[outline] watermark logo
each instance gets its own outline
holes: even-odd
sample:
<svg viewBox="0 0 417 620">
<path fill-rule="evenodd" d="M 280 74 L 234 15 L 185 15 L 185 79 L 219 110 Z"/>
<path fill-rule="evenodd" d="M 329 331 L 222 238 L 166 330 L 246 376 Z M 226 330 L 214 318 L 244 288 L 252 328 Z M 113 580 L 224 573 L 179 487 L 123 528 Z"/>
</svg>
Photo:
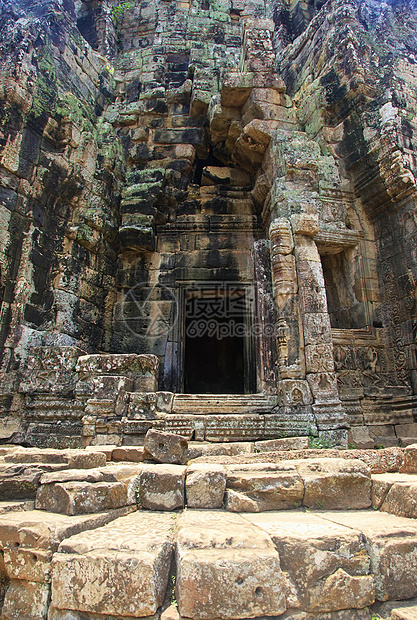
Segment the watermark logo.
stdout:
<svg viewBox="0 0 417 620">
<path fill-rule="evenodd" d="M 175 329 L 179 330 L 180 336 L 186 338 L 198 338 L 207 337 L 219 340 L 227 338 L 245 338 L 249 336 L 259 336 L 271 337 L 275 335 L 275 325 L 272 319 L 262 321 L 257 318 L 257 309 L 260 295 L 269 296 L 264 289 L 260 292 L 255 285 L 244 286 L 226 282 L 204 284 L 195 283 L 183 288 L 172 288 L 159 283 L 151 285 L 143 281 L 127 291 L 122 300 L 118 302 L 118 314 L 128 330 L 136 336 L 147 338 L 159 338 L 167 335 Z"/>
<path fill-rule="evenodd" d="M 134 335 L 145 338 L 157 338 L 169 334 L 178 323 L 179 313 L 179 307 L 178 298 L 176 290 L 161 283 L 151 284 L 142 281 L 127 291 L 122 300 L 118 302 L 118 313 L 126 328 Z"/>
</svg>

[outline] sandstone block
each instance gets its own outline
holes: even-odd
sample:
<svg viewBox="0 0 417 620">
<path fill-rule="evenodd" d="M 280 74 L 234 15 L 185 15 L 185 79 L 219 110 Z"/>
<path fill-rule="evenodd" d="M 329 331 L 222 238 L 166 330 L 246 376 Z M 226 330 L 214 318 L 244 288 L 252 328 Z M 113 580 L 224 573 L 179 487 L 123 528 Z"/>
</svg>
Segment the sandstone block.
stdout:
<svg viewBox="0 0 417 620">
<path fill-rule="evenodd" d="M 73 515 L 95 513 L 122 507 L 127 505 L 127 486 L 121 482 L 99 482 L 95 483 L 85 482 L 72 482 L 45 484 L 40 487 L 37 493 L 35 507 L 39 510 L 45 510 L 62 514 Z"/>
<path fill-rule="evenodd" d="M 308 507 L 334 509 L 362 509 L 371 506 L 371 481 L 369 468 L 361 461 L 350 459 L 333 459 L 324 458 L 320 459 L 308 459 L 296 462 L 295 466 L 303 481 L 305 489 L 303 504 Z"/>
<path fill-rule="evenodd" d="M 263 532 L 238 515 L 227 513 L 218 518 L 218 514 L 196 511 L 187 511 L 178 518 L 177 569 L 176 593 L 180 615 L 197 620 L 208 620 L 218 618 L 233 619 L 278 615 L 284 612 L 286 607 L 283 583 L 278 555 L 269 537 Z"/>
<path fill-rule="evenodd" d="M 181 464 L 186 462 L 187 456 L 188 441 L 186 437 L 172 433 L 168 433 L 155 430 L 149 430 L 145 436 L 144 447 L 144 458 L 150 458 L 162 463 L 172 463 Z"/>
<path fill-rule="evenodd" d="M 413 444 L 406 447 L 403 452 L 404 456 L 404 462 L 400 470 L 401 473 L 417 473 L 417 444 Z"/>
<path fill-rule="evenodd" d="M 406 474 L 377 474 L 372 476 L 372 489 L 371 493 L 372 507 L 377 510 L 379 510 L 389 491 L 393 484 L 398 481 L 398 477 L 401 476 L 405 478 L 409 476 Z"/>
<path fill-rule="evenodd" d="M 137 617 L 153 615 L 162 604 L 167 586 L 173 548 L 173 537 L 174 515 L 160 513 L 137 512 L 106 526 L 85 534 L 80 534 L 63 541 L 53 559 L 52 568 L 52 605 L 59 609 L 70 609 L 95 613 Z"/>
<path fill-rule="evenodd" d="M 142 462 L 144 459 L 144 447 L 127 447 L 120 447 L 113 450 L 112 455 L 112 461 L 119 461 Z"/>
<path fill-rule="evenodd" d="M 94 483 L 97 482 L 114 482 L 118 479 L 114 472 L 114 469 L 110 466 L 102 468 L 94 468 L 86 470 L 80 469 L 68 469 L 42 474 L 40 480 L 40 484 L 43 485 L 60 482 L 66 482 L 73 481 Z"/>
<path fill-rule="evenodd" d="M 204 456 L 228 455 L 233 456 L 239 454 L 245 454 L 252 453 L 254 445 L 252 442 L 232 442 L 213 444 L 208 443 L 190 442 L 189 441 L 187 459 L 190 460 Z"/>
<path fill-rule="evenodd" d="M 380 618 L 388 620 L 414 620 L 417 616 L 417 600 L 416 598 L 406 601 L 399 601 L 387 602 L 377 606 L 376 610 Z"/>
<path fill-rule="evenodd" d="M 389 489 L 385 498 L 380 506 L 380 510 L 397 516 L 417 519 L 417 476 L 412 476 L 413 479 L 408 481 L 396 481 Z"/>
<path fill-rule="evenodd" d="M 254 442 L 254 448 L 255 452 L 268 452 L 280 450 L 301 450 L 309 448 L 309 437 L 288 437 L 286 438 L 276 439 Z"/>
<path fill-rule="evenodd" d="M 349 444 L 353 444 L 356 448 L 363 449 L 374 449 L 374 442 L 370 435 L 368 427 L 364 426 L 359 426 L 357 427 L 352 427 L 349 429 L 348 442 Z"/>
<path fill-rule="evenodd" d="M 365 540 L 366 549 L 371 560 L 371 572 L 374 576 L 376 589 L 376 599 L 380 601 L 409 599 L 417 596 L 417 523 L 413 520 L 386 514 L 381 512 L 349 511 L 336 511 L 329 513 L 321 513 L 323 517 L 331 521 L 354 529 L 361 532 Z"/>
<path fill-rule="evenodd" d="M 368 607 L 363 609 L 352 609 L 333 612 L 326 612 L 322 614 L 311 613 L 297 610 L 290 609 L 281 616 L 280 615 L 280 620 L 372 620 L 372 613 Z M 67 620 L 73 620 L 72 618 Z"/>
<path fill-rule="evenodd" d="M 178 465 L 149 465 L 144 467 L 140 475 L 138 493 L 138 503 L 140 507 L 152 510 L 172 510 L 184 507 L 184 484 L 186 468 Z"/>
<path fill-rule="evenodd" d="M 224 502 L 226 510 L 233 512 L 259 512 L 259 507 L 257 502 L 244 494 L 231 489 L 226 490 L 224 497 Z"/>
<path fill-rule="evenodd" d="M 135 384 L 135 391 L 155 391 L 157 387 L 157 379 L 159 364 L 158 358 L 153 355 L 121 354 L 97 354 L 95 355 L 87 355 L 79 357 L 77 363 L 76 370 L 79 374 L 80 380 L 77 386 L 77 391 L 82 383 L 88 389 L 93 389 L 93 377 L 100 375 L 121 375 L 132 379 Z"/>
<path fill-rule="evenodd" d="M 65 465 L 69 468 L 77 468 L 86 469 L 90 468 L 101 467 L 106 464 L 106 455 L 100 452 L 88 452 L 84 450 L 61 450 L 33 448 L 21 448 L 3 456 L 6 463 L 21 464 L 37 463 L 42 464 L 60 464 Z"/>
<path fill-rule="evenodd" d="M 124 616 L 122 617 L 118 615 L 108 614 L 98 614 L 76 610 L 59 609 L 50 604 L 48 611 L 48 620 L 131 620 L 133 616 Z M 151 616 L 147 616 L 145 620 L 159 620 L 159 615 L 158 613 Z"/>
<path fill-rule="evenodd" d="M 0 546 L 4 551 L 4 559 L 6 571 L 10 578 L 26 580 L 33 582 L 47 582 L 50 578 L 50 562 L 52 553 L 57 550 L 59 544 L 64 538 L 83 531 L 100 527 L 117 518 L 125 515 L 132 511 L 131 507 L 121 509 L 97 515 L 79 516 L 72 517 L 39 511 L 29 511 L 22 514 L 16 513 L 10 513 L 0 517 Z"/>
<path fill-rule="evenodd" d="M 101 452 L 105 454 L 106 456 L 107 461 L 111 461 L 113 449 L 117 447 L 115 443 L 112 445 L 92 446 L 88 446 L 84 449 L 88 452 Z"/>
<path fill-rule="evenodd" d="M 187 506 L 190 508 L 221 508 L 223 504 L 224 493 L 226 486 L 226 469 L 222 466 L 200 464 L 188 467 L 186 478 L 186 490 Z"/>
<path fill-rule="evenodd" d="M 263 514 L 247 516 L 253 523 L 267 532 L 271 538 L 280 556 L 281 568 L 287 581 L 287 606 L 293 608 L 313 612 L 329 612 L 343 609 L 360 608 L 372 604 L 375 599 L 375 588 L 373 578 L 370 574 L 370 561 L 360 532 L 328 521 L 310 513 L 292 512 L 285 513 Z"/>
<path fill-rule="evenodd" d="M 301 504 L 304 492 L 304 486 L 301 478 L 295 466 L 291 463 L 279 463 L 275 464 L 253 464 L 245 466 L 230 466 L 227 470 L 227 489 L 233 490 L 247 497 L 257 505 L 257 511 L 290 509 Z M 227 507 L 230 511 L 233 504 L 230 500 L 232 496 L 228 495 Z"/>
<path fill-rule="evenodd" d="M 293 214 L 291 217 L 291 222 L 294 233 L 303 235 L 313 237 L 318 233 L 319 229 L 318 216 L 314 214 L 302 213 L 304 214 Z"/>
<path fill-rule="evenodd" d="M 58 465 L 51 465 L 37 464 L 25 466 L 26 465 L 0 465 L 0 500 L 6 500 L 12 497 L 15 499 L 35 499 L 41 476 L 46 472 L 63 469 L 62 468 L 66 466 Z"/>
<path fill-rule="evenodd" d="M 2 620 L 46 620 L 48 609 L 50 590 L 50 584 L 40 583 L 22 580 L 22 581 L 12 579 L 6 593 L 2 610 Z"/>
</svg>

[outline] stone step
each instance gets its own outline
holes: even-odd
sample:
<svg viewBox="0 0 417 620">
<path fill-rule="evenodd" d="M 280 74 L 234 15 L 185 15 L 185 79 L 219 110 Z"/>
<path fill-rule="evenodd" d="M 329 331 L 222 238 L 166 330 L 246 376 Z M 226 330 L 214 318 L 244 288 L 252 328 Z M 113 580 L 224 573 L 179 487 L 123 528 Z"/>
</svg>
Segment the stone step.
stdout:
<svg viewBox="0 0 417 620">
<path fill-rule="evenodd" d="M 71 449 L 65 450 L 33 448 L 18 448 L 3 455 L 2 459 L 4 463 L 23 464 L 31 464 L 35 463 L 46 464 L 64 465 L 69 468 L 80 468 L 84 469 L 103 466 L 106 462 L 105 457 L 103 460 L 103 453 L 88 451 L 80 449 Z"/>
<path fill-rule="evenodd" d="M 197 620 L 207 620 L 219 618 L 238 618 L 281 615 L 286 608 L 284 583 L 280 567 L 279 557 L 268 535 L 238 515 L 226 514 L 220 518 L 217 513 L 202 511 L 186 512 L 178 518 L 177 550 L 176 554 L 177 568 L 176 595 L 180 615 Z"/>
<path fill-rule="evenodd" d="M 278 450 L 274 452 L 231 455 L 210 456 L 210 455 L 199 457 L 193 460 L 193 462 L 203 462 L 229 465 L 238 464 L 259 463 L 263 462 L 276 463 L 287 460 L 296 460 L 314 458 L 336 458 L 359 459 L 368 465 L 373 474 L 393 472 L 398 472 L 402 467 L 404 460 L 404 450 L 398 447 L 375 450 L 350 450 L 328 449 Z"/>
<path fill-rule="evenodd" d="M 329 522 L 318 513 L 306 513 L 292 511 L 285 513 L 261 513 L 244 517 L 268 533 L 278 552 L 287 585 L 287 595 L 289 606 L 302 609 L 308 612 L 335 612 L 342 609 L 362 608 L 371 605 L 375 599 L 375 586 L 368 554 L 360 530 Z"/>
<path fill-rule="evenodd" d="M 388 513 L 403 517 L 413 518 L 417 518 L 417 474 L 412 474 L 392 473 L 388 474 L 373 475 L 372 480 L 372 499 L 374 508 Z"/>
<path fill-rule="evenodd" d="M 389 620 L 409 620 L 415 617 L 417 585 L 417 521 L 369 510 L 351 511 L 304 511 L 270 512 L 244 515 L 207 510 L 186 511 L 179 514 L 141 511 L 117 518 L 106 524 L 109 515 L 67 517 L 34 511 L 24 514 L 13 513 L 11 524 L 0 516 L 0 541 L 5 550 L 5 569 L 11 579 L 3 609 L 3 620 L 23 620 L 35 618 L 58 620 L 123 620 L 141 617 L 158 619 L 161 611 L 176 599 L 180 616 L 196 620 L 234 620 L 272 616 L 288 620 L 372 620 L 372 608 L 379 617 Z M 169 578 L 174 549 L 176 559 L 173 578 Z M 29 609 L 38 614 L 29 617 Z"/>
<path fill-rule="evenodd" d="M 268 413 L 277 403 L 277 397 L 269 397 L 262 394 L 243 395 L 215 394 L 217 395 L 203 394 L 176 394 L 174 397 L 172 413 L 209 414 L 237 414 L 260 413 Z"/>
<path fill-rule="evenodd" d="M 366 508 L 371 506 L 371 476 L 369 467 L 359 459 L 320 458 L 287 461 L 224 465 L 194 462 L 188 466 L 171 464 L 151 463 L 110 465 L 103 468 L 88 470 L 70 470 L 43 474 L 36 497 L 36 509 L 70 515 L 84 514 L 114 509 L 136 504 L 143 509 L 171 511 L 185 507 L 188 498 L 190 502 L 189 507 L 211 509 L 224 507 L 229 512 L 257 512 L 269 510 L 286 510 L 301 506 L 309 508 L 344 509 Z"/>
<path fill-rule="evenodd" d="M 19 499 L 25 499 L 30 500 L 35 498 L 40 481 L 41 476 L 45 473 L 59 471 L 71 468 L 82 470 L 91 469 L 104 466 L 106 462 L 106 455 L 100 452 L 88 452 L 84 450 L 48 450 L 33 448 L 19 448 L 4 454 L 0 461 L 0 500 Z"/>
<path fill-rule="evenodd" d="M 0 569 L 0 574 L 6 572 L 8 578 L 42 583 L 50 581 L 50 566 L 52 555 L 58 548 L 61 541 L 75 534 L 86 530 L 90 531 L 131 512 L 132 508 L 110 511 L 103 513 L 69 517 L 64 515 L 35 510 L 23 512 L 15 512 L 0 516 L 0 546 L 4 559 L 4 564 Z"/>
<path fill-rule="evenodd" d="M 350 511 L 321 512 L 321 518 L 360 531 L 364 537 L 366 549 L 371 561 L 371 571 L 374 575 L 376 592 L 376 598 L 380 601 L 409 599 L 417 596 L 417 521 L 380 512 Z"/>
<path fill-rule="evenodd" d="M 137 512 L 91 532 L 78 534 L 62 542 L 54 556 L 52 564 L 52 590 L 51 603 L 54 608 L 81 611 L 92 613 L 134 617 L 151 616 L 157 612 L 165 597 L 173 551 L 175 516 L 167 513 Z"/>
</svg>

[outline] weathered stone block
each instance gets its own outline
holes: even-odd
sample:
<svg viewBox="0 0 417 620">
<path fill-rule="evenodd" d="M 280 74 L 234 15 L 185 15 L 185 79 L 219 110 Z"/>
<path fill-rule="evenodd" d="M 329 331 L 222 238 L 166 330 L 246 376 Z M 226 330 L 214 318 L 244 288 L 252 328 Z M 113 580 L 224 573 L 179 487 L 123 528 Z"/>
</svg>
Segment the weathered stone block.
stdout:
<svg viewBox="0 0 417 620">
<path fill-rule="evenodd" d="M 417 473 L 417 444 L 413 444 L 406 447 L 403 452 L 404 456 L 404 461 L 402 466 L 399 472 L 412 474 Z"/>
<path fill-rule="evenodd" d="M 76 367 L 77 360 L 80 356 L 85 355 L 85 351 L 73 346 L 50 346 L 46 347 L 36 347 L 32 349 L 28 358 L 24 375 L 24 379 L 20 385 L 20 391 L 34 393 L 43 393 L 58 392 L 63 393 L 73 391 L 77 380 Z"/>
<path fill-rule="evenodd" d="M 254 452 L 268 452 L 280 450 L 301 450 L 309 448 L 309 437 L 287 437 L 285 438 L 268 440 L 255 442 L 254 445 Z"/>
<path fill-rule="evenodd" d="M 95 613 L 137 617 L 153 615 L 162 604 L 167 586 L 173 548 L 173 537 L 174 515 L 137 512 L 86 535 L 80 534 L 63 541 L 53 559 L 52 568 L 52 605 L 59 609 L 71 609 Z"/>
<path fill-rule="evenodd" d="M 346 459 L 333 459 L 324 458 L 320 459 L 308 459 L 293 463 L 302 479 L 305 489 L 303 501 L 304 506 L 315 508 L 332 509 L 362 509 L 371 506 L 371 485 L 370 470 L 362 461 Z"/>
<path fill-rule="evenodd" d="M 278 387 L 279 391 L 279 394 L 282 400 L 282 404 L 287 407 L 305 405 L 310 405 L 313 401 L 312 395 L 308 384 L 305 380 L 287 379 L 281 379 Z"/>
<path fill-rule="evenodd" d="M 95 483 L 70 481 L 72 482 L 67 482 L 47 484 L 43 484 L 38 490 L 36 498 L 36 509 L 70 515 L 95 513 L 122 507 L 127 505 L 127 489 L 126 485 L 120 482 L 99 482 Z"/>
<path fill-rule="evenodd" d="M 184 485 L 186 468 L 178 465 L 144 465 L 144 468 L 140 475 L 138 491 L 138 503 L 140 507 L 152 510 L 173 510 L 184 507 Z"/>
<path fill-rule="evenodd" d="M 379 601 L 408 599 L 416 596 L 417 592 L 417 526 L 413 520 L 377 512 L 352 511 L 348 512 L 337 511 L 323 514 L 326 519 L 354 529 L 361 532 L 365 539 L 366 548 L 371 560 L 371 571 L 374 575 L 376 588 L 376 597 Z"/>
<path fill-rule="evenodd" d="M 78 358 L 76 369 L 79 374 L 79 382 L 86 385 L 86 389 L 90 385 L 94 377 L 100 375 L 121 375 L 130 378 L 134 381 L 136 391 L 152 392 L 156 390 L 159 361 L 157 357 L 153 355 L 119 354 L 108 355 L 106 354 L 100 355 L 89 355 Z"/>
<path fill-rule="evenodd" d="M 188 466 L 186 480 L 186 500 L 188 508 L 195 508 L 199 509 L 206 508 L 221 508 L 223 504 L 224 493 L 226 488 L 226 469 L 220 465 L 201 464 Z"/>
<path fill-rule="evenodd" d="M 307 373 L 311 373 L 330 372 L 334 371 L 333 346 L 329 343 L 327 344 L 322 344 L 308 345 L 305 347 L 306 369 Z"/>
<path fill-rule="evenodd" d="M 138 463 L 143 461 L 145 457 L 144 454 L 144 448 L 139 446 L 135 447 L 126 446 L 115 448 L 112 452 L 112 461 L 121 461 L 136 462 Z"/>
<path fill-rule="evenodd" d="M 48 609 L 50 590 L 50 584 L 34 582 L 23 580 L 16 580 L 12 579 L 6 593 L 4 603 L 2 609 L 2 618 L 5 620 L 46 620 Z"/>
<path fill-rule="evenodd" d="M 64 465 L 68 468 L 83 469 L 101 467 L 106 464 L 106 457 L 103 453 L 97 452 L 87 452 L 83 450 L 62 450 L 31 448 L 21 448 L 14 451 L 4 456 L 4 461 L 8 463 L 19 464 L 27 464 L 31 463 Z"/>
<path fill-rule="evenodd" d="M 177 434 L 164 432 L 156 430 L 149 430 L 145 436 L 144 447 L 144 459 L 150 459 L 163 463 L 171 463 L 182 464 L 187 461 L 187 454 L 188 442 L 187 438 Z"/>
<path fill-rule="evenodd" d="M 312 514 L 296 512 L 276 514 L 273 519 L 268 515 L 248 515 L 248 519 L 269 534 L 280 556 L 281 566 L 287 582 L 287 607 L 314 612 L 329 612 L 345 609 L 366 607 L 375 601 L 375 587 L 370 565 L 370 559 L 360 532 L 328 521 Z"/>
<path fill-rule="evenodd" d="M 395 481 L 389 489 L 385 498 L 380 506 L 380 510 L 397 516 L 417 519 L 417 476 L 410 476 L 411 480 L 407 481 L 408 480 Z"/>
<path fill-rule="evenodd" d="M 257 511 L 290 509 L 298 506 L 303 502 L 304 486 L 301 478 L 293 463 L 279 463 L 277 464 L 254 464 L 243 466 L 229 466 L 227 472 L 227 488 L 247 497 L 254 502 Z M 233 505 L 228 497 L 226 508 L 231 511 Z"/>
<path fill-rule="evenodd" d="M 176 593 L 180 615 L 198 620 L 222 619 L 278 615 L 285 611 L 285 596 L 279 558 L 269 537 L 263 532 L 238 515 L 224 514 L 220 520 L 217 514 L 197 511 L 187 511 L 180 516 L 178 522 L 177 562 L 178 567 Z"/>
</svg>

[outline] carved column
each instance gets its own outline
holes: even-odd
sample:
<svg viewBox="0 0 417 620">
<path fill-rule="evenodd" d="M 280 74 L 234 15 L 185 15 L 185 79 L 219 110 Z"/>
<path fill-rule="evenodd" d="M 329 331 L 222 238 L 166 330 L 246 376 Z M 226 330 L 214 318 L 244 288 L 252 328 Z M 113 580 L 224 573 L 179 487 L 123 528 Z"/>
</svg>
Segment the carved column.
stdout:
<svg viewBox="0 0 417 620">
<path fill-rule="evenodd" d="M 273 291 L 277 315 L 276 332 L 278 356 L 279 388 L 283 408 L 289 413 L 295 413 L 308 406 L 313 402 L 309 386 L 305 378 L 305 368 L 304 349 L 296 267 L 294 252 L 294 241 L 289 218 L 276 218 L 270 227 L 271 256 Z"/>
<path fill-rule="evenodd" d="M 346 444 L 348 422 L 339 397 L 335 372 L 330 320 L 327 307 L 327 302 L 323 272 L 319 253 L 313 237 L 318 233 L 318 216 L 310 214 L 291 215 L 291 222 L 294 239 L 294 248 L 298 278 L 299 297 L 303 329 L 306 377 L 314 399 L 313 409 L 320 435 L 327 436 L 338 444 Z"/>
</svg>

